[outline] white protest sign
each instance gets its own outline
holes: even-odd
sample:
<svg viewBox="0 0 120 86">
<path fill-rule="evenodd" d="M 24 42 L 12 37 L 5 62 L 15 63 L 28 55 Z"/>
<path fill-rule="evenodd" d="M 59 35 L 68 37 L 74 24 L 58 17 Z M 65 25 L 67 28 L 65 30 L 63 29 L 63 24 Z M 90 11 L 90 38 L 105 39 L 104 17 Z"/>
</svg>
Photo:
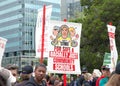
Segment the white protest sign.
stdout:
<svg viewBox="0 0 120 86">
<path fill-rule="evenodd" d="M 43 24 L 42 26 L 43 20 L 43 9 L 44 8 L 38 10 L 37 22 L 36 25 L 35 38 L 35 43 L 36 53 L 36 57 L 40 57 L 41 55 L 41 53 L 42 49 L 41 51 L 42 46 L 41 48 L 42 40 L 42 28 Z M 44 35 L 45 35 L 44 38 L 44 53 L 43 57 L 47 57 L 46 54 L 47 53 L 48 53 L 47 49 L 46 48 L 48 45 L 47 37 L 48 37 L 47 31 L 48 27 L 47 29 L 48 25 L 48 23 L 51 17 L 52 9 L 52 5 L 46 7 L 45 18 L 45 26 L 44 30 L 45 28 L 44 32 L 45 30 Z"/>
<path fill-rule="evenodd" d="M 110 65 L 112 69 L 110 70 L 114 70 L 116 66 L 118 57 L 118 54 L 115 41 L 115 31 L 116 27 L 111 25 L 107 25 L 109 38 L 110 42 L 110 46 L 111 56 L 111 65 Z"/>
<path fill-rule="evenodd" d="M 7 40 L 7 39 L 0 37 L 0 66 L 1 68 L 2 58 L 4 53 L 5 47 Z"/>
<path fill-rule="evenodd" d="M 49 24 L 48 34 L 49 36 L 48 41 L 49 39 L 49 45 L 47 49 L 49 50 L 48 57 L 48 72 L 55 73 L 72 74 L 79 74 L 81 73 L 80 68 L 80 41 L 82 25 L 81 23 L 75 23 L 59 21 L 50 21 Z"/>
</svg>

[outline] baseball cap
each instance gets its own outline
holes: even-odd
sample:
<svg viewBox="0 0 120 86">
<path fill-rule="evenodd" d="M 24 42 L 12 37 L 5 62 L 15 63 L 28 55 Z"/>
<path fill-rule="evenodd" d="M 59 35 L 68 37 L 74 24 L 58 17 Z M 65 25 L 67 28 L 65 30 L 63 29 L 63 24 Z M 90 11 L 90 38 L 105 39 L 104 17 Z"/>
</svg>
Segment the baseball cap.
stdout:
<svg viewBox="0 0 120 86">
<path fill-rule="evenodd" d="M 59 30 L 59 28 L 61 27 L 57 26 L 52 27 L 55 29 L 53 30 Z"/>
<path fill-rule="evenodd" d="M 82 73 L 84 73 L 88 72 L 87 67 L 83 67 L 82 69 Z"/>
<path fill-rule="evenodd" d="M 33 67 L 29 65 L 25 66 L 22 68 L 22 74 L 29 74 L 33 72 Z"/>
<path fill-rule="evenodd" d="M 110 69 L 109 65 L 104 65 L 100 68 L 103 70 L 110 70 Z"/>
</svg>

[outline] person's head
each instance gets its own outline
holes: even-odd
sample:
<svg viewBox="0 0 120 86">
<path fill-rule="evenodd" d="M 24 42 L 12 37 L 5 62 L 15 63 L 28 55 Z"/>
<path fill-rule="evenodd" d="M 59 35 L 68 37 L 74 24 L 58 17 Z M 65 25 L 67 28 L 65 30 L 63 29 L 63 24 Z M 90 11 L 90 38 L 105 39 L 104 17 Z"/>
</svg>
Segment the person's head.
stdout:
<svg viewBox="0 0 120 86">
<path fill-rule="evenodd" d="M 57 36 L 59 32 L 59 26 L 54 26 L 53 29 L 53 35 Z"/>
<path fill-rule="evenodd" d="M 63 25 L 60 27 L 61 31 L 62 38 L 67 38 L 68 36 L 69 31 L 69 27 L 67 25 Z"/>
<path fill-rule="evenodd" d="M 72 37 L 75 36 L 75 32 L 76 34 L 75 29 L 74 27 L 70 27 L 69 30 L 70 34 Z"/>
<path fill-rule="evenodd" d="M 8 79 L 10 75 L 9 72 L 8 72 L 4 69 L 0 69 L 0 86 L 6 86 L 7 84 L 7 79 Z"/>
<path fill-rule="evenodd" d="M 41 82 L 43 78 L 45 78 L 47 68 L 46 68 L 45 64 L 40 64 L 36 65 L 34 73 L 35 73 L 35 79 L 40 82 Z"/>
<path fill-rule="evenodd" d="M 21 76 L 22 80 L 28 80 L 31 76 L 33 72 L 33 67 L 29 65 L 25 66 L 22 68 Z"/>
<path fill-rule="evenodd" d="M 48 75 L 45 76 L 46 82 L 49 82 L 50 80 L 50 76 Z"/>
<path fill-rule="evenodd" d="M 6 66 L 6 69 L 10 70 L 13 76 L 17 78 L 18 71 L 18 67 L 15 65 L 10 64 Z"/>
<path fill-rule="evenodd" d="M 107 65 L 103 65 L 101 68 L 102 74 L 106 77 L 110 77 L 110 67 Z"/>
<path fill-rule="evenodd" d="M 82 70 L 82 74 L 84 74 L 88 72 L 87 67 L 83 67 Z"/>
<path fill-rule="evenodd" d="M 54 86 L 62 86 L 59 80 L 55 80 L 54 82 Z"/>
<path fill-rule="evenodd" d="M 0 82 L 0 85 L 1 86 L 10 86 L 10 84 L 12 84 L 16 82 L 16 79 L 9 70 L 4 68 L 0 68 L 0 81 L 3 81 L 2 82 L 2 83 Z M 4 85 L 1 85 L 1 84 L 4 83 Z"/>
<path fill-rule="evenodd" d="M 93 72 L 93 77 L 100 77 L 101 75 L 101 73 L 99 69 L 94 69 Z"/>
<path fill-rule="evenodd" d="M 85 73 L 84 76 L 85 80 L 88 81 L 93 79 L 92 74 L 90 73 Z"/>
</svg>

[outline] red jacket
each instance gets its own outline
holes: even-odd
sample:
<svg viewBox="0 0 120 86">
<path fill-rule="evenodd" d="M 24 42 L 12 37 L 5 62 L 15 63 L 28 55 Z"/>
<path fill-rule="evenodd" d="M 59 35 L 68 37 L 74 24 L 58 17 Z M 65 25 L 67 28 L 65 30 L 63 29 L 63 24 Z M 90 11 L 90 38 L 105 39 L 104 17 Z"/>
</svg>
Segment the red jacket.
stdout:
<svg viewBox="0 0 120 86">
<path fill-rule="evenodd" d="M 105 77 L 105 76 L 102 75 L 102 76 L 98 78 L 96 82 L 96 86 L 99 86 L 99 83 L 101 79 Z"/>
</svg>

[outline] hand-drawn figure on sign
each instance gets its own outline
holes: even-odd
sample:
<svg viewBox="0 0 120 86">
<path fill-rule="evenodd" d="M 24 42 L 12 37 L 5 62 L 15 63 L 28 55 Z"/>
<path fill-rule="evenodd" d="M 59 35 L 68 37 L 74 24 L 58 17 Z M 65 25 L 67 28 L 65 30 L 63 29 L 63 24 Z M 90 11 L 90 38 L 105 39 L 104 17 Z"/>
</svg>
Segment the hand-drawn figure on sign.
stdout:
<svg viewBox="0 0 120 86">
<path fill-rule="evenodd" d="M 60 36 L 58 38 L 58 45 L 61 46 L 69 46 L 70 48 L 71 44 L 71 39 L 69 35 L 69 27 L 66 25 L 62 25 L 60 28 Z"/>
<path fill-rule="evenodd" d="M 71 45 L 72 47 L 76 47 L 78 44 L 77 39 L 78 41 L 79 36 L 80 35 L 76 34 L 76 31 L 74 27 L 70 27 L 69 29 L 71 40 Z"/>
<path fill-rule="evenodd" d="M 56 44 L 57 46 L 57 36 L 58 38 L 59 28 L 61 27 L 57 26 L 54 26 L 53 28 L 52 35 L 50 37 L 51 41 L 52 40 L 51 44 L 55 46 Z"/>
<path fill-rule="evenodd" d="M 76 29 L 73 27 L 68 27 L 68 26 L 64 24 L 64 25 L 59 26 L 61 27 L 57 26 L 54 26 L 53 28 L 52 35 L 50 37 L 51 41 L 52 39 L 51 44 L 54 46 L 60 46 L 73 47 L 77 47 L 78 43 L 77 41 L 79 37 L 78 33 L 77 35 L 76 33 Z"/>
</svg>

